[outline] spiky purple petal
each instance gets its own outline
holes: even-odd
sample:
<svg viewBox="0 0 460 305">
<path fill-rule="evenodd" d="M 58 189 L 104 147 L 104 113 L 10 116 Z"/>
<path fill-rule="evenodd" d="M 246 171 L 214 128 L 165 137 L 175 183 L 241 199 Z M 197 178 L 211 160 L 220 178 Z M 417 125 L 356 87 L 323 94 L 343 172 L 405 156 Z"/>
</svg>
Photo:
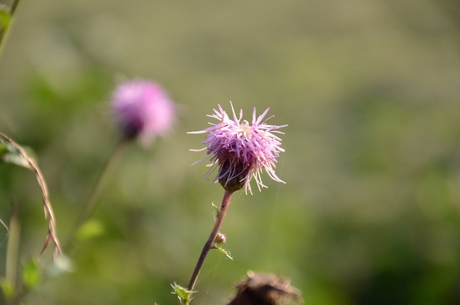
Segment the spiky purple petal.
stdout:
<svg viewBox="0 0 460 305">
<path fill-rule="evenodd" d="M 206 145 L 207 155 L 201 161 L 208 160 L 212 162 L 212 166 L 206 177 L 218 166 L 219 168 L 217 176 L 212 180 L 215 182 L 219 181 L 224 188 L 234 191 L 244 187 L 246 192 L 248 191 L 252 193 L 250 182 L 253 177 L 256 182 L 258 189 L 266 187 L 262 182 L 261 175 L 264 169 L 272 180 L 284 183 L 275 173 L 276 164 L 279 153 L 285 151 L 281 146 L 281 139 L 272 133 L 274 132 L 282 134 L 284 133 L 277 130 L 285 126 L 270 125 L 266 123 L 273 115 L 263 120 L 269 110 L 269 107 L 259 116 L 256 115 L 256 109 L 254 108 L 252 116 L 252 124 L 245 120 L 242 120 L 243 113 L 241 109 L 238 117 L 231 102 L 233 119 L 230 118 L 220 105 L 218 105 L 218 110 L 214 109 L 214 114 L 207 116 L 218 120 L 218 123 L 208 123 L 212 126 L 203 130 L 189 133 L 195 134 L 208 133 L 203 144 Z"/>
</svg>

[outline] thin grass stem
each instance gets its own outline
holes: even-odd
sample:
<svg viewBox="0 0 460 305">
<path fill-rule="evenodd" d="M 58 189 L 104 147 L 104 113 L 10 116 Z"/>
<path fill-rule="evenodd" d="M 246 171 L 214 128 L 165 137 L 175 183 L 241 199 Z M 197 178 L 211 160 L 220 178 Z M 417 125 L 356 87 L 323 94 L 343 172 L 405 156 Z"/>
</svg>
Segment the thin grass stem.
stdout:
<svg viewBox="0 0 460 305">
<path fill-rule="evenodd" d="M 3 53 L 4 43 L 7 39 L 13 21 L 13 17 L 20 2 L 20 0 L 15 0 L 12 4 L 9 13 L 9 19 L 10 19 L 7 26 L 1 31 L 0 32 L 0 55 Z"/>
<path fill-rule="evenodd" d="M 5 277 L 8 284 L 12 286 L 12 291 L 16 291 L 17 285 L 17 267 L 20 239 L 20 233 L 21 229 L 19 215 L 19 207 L 18 203 L 14 200 L 12 200 L 11 207 L 10 219 L 8 233 L 8 237 L 7 250 L 5 264 Z"/>
</svg>

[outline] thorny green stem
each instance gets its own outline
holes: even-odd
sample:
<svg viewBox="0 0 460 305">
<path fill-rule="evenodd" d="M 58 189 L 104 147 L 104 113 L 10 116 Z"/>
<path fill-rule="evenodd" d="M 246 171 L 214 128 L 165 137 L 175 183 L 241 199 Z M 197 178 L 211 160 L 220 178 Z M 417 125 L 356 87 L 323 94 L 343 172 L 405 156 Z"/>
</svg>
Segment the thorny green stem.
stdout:
<svg viewBox="0 0 460 305">
<path fill-rule="evenodd" d="M 228 208 L 230 203 L 231 198 L 233 194 L 233 191 L 225 190 L 224 196 L 222 200 L 222 203 L 213 228 L 208 239 L 205 244 L 200 255 L 195 268 L 188 285 L 188 290 L 193 292 L 195 286 L 201 269 L 209 251 L 213 247 L 215 239 L 220 230 Z M 188 305 L 190 301 L 186 301 L 184 305 Z"/>
<path fill-rule="evenodd" d="M 129 140 L 125 138 L 121 138 L 113 150 L 110 156 L 102 168 L 98 177 L 81 212 L 69 236 L 68 242 L 66 243 L 65 248 L 67 251 L 70 246 L 71 242 L 78 230 L 96 208 L 97 208 L 98 202 L 97 200 L 103 185 L 104 185 L 107 178 L 108 174 L 111 170 L 113 164 L 115 164 L 115 159 L 120 153 L 123 147 Z"/>
</svg>

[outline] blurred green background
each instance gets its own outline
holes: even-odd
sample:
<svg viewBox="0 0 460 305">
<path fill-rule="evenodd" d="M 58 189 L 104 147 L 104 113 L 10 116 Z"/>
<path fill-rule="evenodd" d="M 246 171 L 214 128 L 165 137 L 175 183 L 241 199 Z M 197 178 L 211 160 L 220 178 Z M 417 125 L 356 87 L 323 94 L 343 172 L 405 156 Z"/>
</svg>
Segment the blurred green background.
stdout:
<svg viewBox="0 0 460 305">
<path fill-rule="evenodd" d="M 100 197 L 100 207 L 91 219 L 95 235 L 75 243 L 68 255 L 74 260 L 76 271 L 50 279 L 29 294 L 25 304 L 178 304 L 169 286 L 173 281 L 185 286 L 213 223 L 211 202 L 219 204 L 223 193 L 221 187 L 200 179 L 207 172 L 203 164 L 188 166 L 203 155 L 188 150 L 202 147 L 203 135 L 186 135 L 187 131 L 201 130 L 207 126 L 207 117 L 218 104 L 229 110 L 229 99 L 249 117 L 254 106 L 261 112 L 270 106 L 271 124 L 287 124 L 277 173 L 287 184 L 278 184 L 263 176 L 269 188 L 251 195 L 236 193 L 223 227 L 234 262 L 213 251 L 204 265 L 193 304 L 225 304 L 234 291 L 233 286 L 248 270 L 272 272 L 292 279 L 292 284 L 302 290 L 306 304 L 329 305 L 382 304 L 460 304 L 460 3 L 452 0 L 354 0 L 194 1 L 22 0 L 0 62 L 0 131 L 34 150 L 49 185 L 60 237 L 64 242 L 103 164 L 119 137 L 109 110 L 110 93 L 121 78 L 144 77 L 160 82 L 180 106 L 177 124 L 169 136 L 144 149 L 136 143 L 126 148 L 113 170 Z M 33 173 L 4 163 L 0 167 L 0 218 L 8 223 L 11 199 L 21 203 L 21 263 L 40 252 L 47 229 L 41 205 L 41 197 Z M 0 243 L 0 262 L 5 262 L 6 241 Z M 0 227 L 0 240 L 7 239 L 7 231 Z"/>
</svg>

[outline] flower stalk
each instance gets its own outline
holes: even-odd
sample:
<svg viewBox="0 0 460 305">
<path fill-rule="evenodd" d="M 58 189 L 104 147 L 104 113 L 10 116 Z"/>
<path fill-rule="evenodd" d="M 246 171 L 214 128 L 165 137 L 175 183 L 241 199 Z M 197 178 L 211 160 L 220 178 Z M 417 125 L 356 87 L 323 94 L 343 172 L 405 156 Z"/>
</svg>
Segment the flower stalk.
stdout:
<svg viewBox="0 0 460 305">
<path fill-rule="evenodd" d="M 119 156 L 123 148 L 129 139 L 122 137 L 116 145 L 106 162 L 103 166 L 95 183 L 88 197 L 70 234 L 66 246 L 65 244 L 66 251 L 70 246 L 71 242 L 78 230 L 98 206 L 98 199 L 103 186 L 107 179 L 108 175 L 111 171 L 113 166 L 116 162 L 117 157 Z"/>
<path fill-rule="evenodd" d="M 121 137 L 103 167 L 71 233 L 67 246 L 69 246 L 72 239 L 78 230 L 97 207 L 99 195 L 115 162 L 124 146 L 133 140 L 139 139 L 145 145 L 153 141 L 156 137 L 165 135 L 172 126 L 175 119 L 175 105 L 164 88 L 158 84 L 148 80 L 138 79 L 125 82 L 118 85 L 112 93 L 111 109 L 119 129 Z"/>
<path fill-rule="evenodd" d="M 216 217 L 215 223 L 213 228 L 203 248 L 198 260 L 195 268 L 189 282 L 187 289 L 193 293 L 199 274 L 209 251 L 212 249 L 215 243 L 215 240 L 219 232 L 221 227 L 230 203 L 234 191 L 225 190 L 220 209 Z M 190 301 L 186 301 L 184 305 L 188 305 Z"/>
</svg>

